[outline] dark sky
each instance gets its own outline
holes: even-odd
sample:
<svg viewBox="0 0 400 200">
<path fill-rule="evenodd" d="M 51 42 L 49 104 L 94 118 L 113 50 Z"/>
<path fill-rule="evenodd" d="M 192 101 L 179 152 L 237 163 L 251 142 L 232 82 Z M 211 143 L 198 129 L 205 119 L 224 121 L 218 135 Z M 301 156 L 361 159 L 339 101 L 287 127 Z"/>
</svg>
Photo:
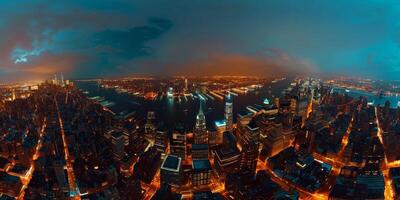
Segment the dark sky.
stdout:
<svg viewBox="0 0 400 200">
<path fill-rule="evenodd" d="M 385 79 L 400 79 L 400 1 L 396 0 L 385 1 L 381 0 L 301 0 L 151 0 L 80 0 L 50 1 L 0 0 L 0 82 L 46 78 L 61 72 L 68 78 L 123 76 L 138 74 L 152 75 L 266 75 L 284 73 L 312 72 L 329 74 L 336 73 Z"/>
</svg>

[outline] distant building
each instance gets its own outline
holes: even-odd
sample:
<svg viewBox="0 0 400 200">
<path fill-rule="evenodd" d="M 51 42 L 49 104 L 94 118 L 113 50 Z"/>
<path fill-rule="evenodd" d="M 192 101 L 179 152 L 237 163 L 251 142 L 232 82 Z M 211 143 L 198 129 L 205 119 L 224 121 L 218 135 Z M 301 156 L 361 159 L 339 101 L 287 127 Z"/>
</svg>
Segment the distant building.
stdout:
<svg viewBox="0 0 400 200">
<path fill-rule="evenodd" d="M 226 127 L 226 131 L 232 131 L 233 129 L 233 99 L 230 93 L 228 91 L 228 94 L 225 99 L 225 115 Z"/>
<path fill-rule="evenodd" d="M 208 140 L 205 115 L 204 115 L 202 107 L 202 102 L 200 99 L 199 106 L 199 111 L 196 117 L 196 122 L 195 127 L 193 132 L 194 136 L 194 143 L 197 144 L 207 144 Z"/>
<path fill-rule="evenodd" d="M 211 175 L 212 170 L 210 162 L 208 159 L 203 159 L 205 160 L 193 160 L 192 165 L 192 184 L 195 186 L 202 185 L 206 185 L 210 183 Z"/>
<path fill-rule="evenodd" d="M 150 140 L 150 141 L 154 141 L 156 127 L 155 126 L 155 113 L 153 111 L 149 111 L 147 114 L 147 120 L 145 126 L 145 130 L 146 138 Z"/>
<path fill-rule="evenodd" d="M 178 186 L 183 184 L 183 179 L 184 179 L 183 175 L 182 164 L 181 165 L 182 160 L 180 157 L 173 155 L 168 155 L 164 160 L 161 167 L 160 172 L 160 177 L 161 183 L 165 183 Z"/>
</svg>

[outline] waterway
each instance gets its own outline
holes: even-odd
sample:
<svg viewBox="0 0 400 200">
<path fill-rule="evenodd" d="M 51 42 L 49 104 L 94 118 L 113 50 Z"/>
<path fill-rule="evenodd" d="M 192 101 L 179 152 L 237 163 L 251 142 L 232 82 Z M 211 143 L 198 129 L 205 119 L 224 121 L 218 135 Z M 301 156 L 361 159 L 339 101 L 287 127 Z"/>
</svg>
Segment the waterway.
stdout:
<svg viewBox="0 0 400 200">
<path fill-rule="evenodd" d="M 398 108 L 396 107 L 400 106 L 400 96 L 382 96 L 380 97 L 372 93 L 360 90 L 356 90 L 352 89 L 349 90 L 345 88 L 336 87 L 332 89 L 335 91 L 333 92 L 338 92 L 340 93 L 347 94 L 352 97 L 354 98 L 358 98 L 361 96 L 363 96 L 367 98 L 369 102 L 376 106 L 382 106 L 384 105 L 386 101 L 389 101 L 391 103 L 391 107 L 394 108 Z"/>
<path fill-rule="evenodd" d="M 190 131 L 193 127 L 195 122 L 195 118 L 199 110 L 199 99 L 188 97 L 186 101 L 182 96 L 180 101 L 178 98 L 158 97 L 155 101 L 144 100 L 146 99 L 125 93 L 119 93 L 114 90 L 100 87 L 96 81 L 88 82 L 81 82 L 77 81 L 75 83 L 78 88 L 86 92 L 86 95 L 91 98 L 100 98 L 105 101 L 114 103 L 109 108 L 114 112 L 118 114 L 135 113 L 135 117 L 143 119 L 145 118 L 148 111 L 154 111 L 156 115 L 156 121 L 163 121 L 167 127 L 171 129 L 178 123 L 182 123 Z M 288 87 L 293 79 L 288 79 L 290 78 L 274 83 L 269 82 L 260 89 L 237 96 L 233 95 L 233 113 L 235 120 L 238 112 L 246 109 L 246 106 L 251 105 L 258 104 L 262 105 L 265 99 L 267 98 L 272 102 L 273 98 L 282 95 L 282 91 Z M 203 105 L 204 110 L 206 117 L 207 126 L 211 127 L 216 120 L 220 120 L 224 118 L 224 101 L 217 98 L 213 99 L 209 98 Z"/>
</svg>

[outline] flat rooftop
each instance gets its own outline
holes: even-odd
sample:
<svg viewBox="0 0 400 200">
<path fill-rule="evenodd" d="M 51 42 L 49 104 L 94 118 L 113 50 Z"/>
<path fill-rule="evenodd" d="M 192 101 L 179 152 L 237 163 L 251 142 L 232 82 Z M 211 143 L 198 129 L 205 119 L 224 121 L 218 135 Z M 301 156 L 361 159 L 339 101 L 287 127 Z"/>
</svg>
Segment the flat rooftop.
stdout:
<svg viewBox="0 0 400 200">
<path fill-rule="evenodd" d="M 198 159 L 194 160 L 193 159 L 192 166 L 193 170 L 197 170 L 201 171 L 206 170 L 211 170 L 211 165 L 209 160 L 207 159 L 202 159 L 196 160 Z"/>
<path fill-rule="evenodd" d="M 203 150 L 208 149 L 208 144 L 192 144 L 192 150 Z"/>
<path fill-rule="evenodd" d="M 179 172 L 181 163 L 181 158 L 177 156 L 172 155 L 168 155 L 165 159 L 161 167 L 161 169 L 172 171 Z"/>
</svg>

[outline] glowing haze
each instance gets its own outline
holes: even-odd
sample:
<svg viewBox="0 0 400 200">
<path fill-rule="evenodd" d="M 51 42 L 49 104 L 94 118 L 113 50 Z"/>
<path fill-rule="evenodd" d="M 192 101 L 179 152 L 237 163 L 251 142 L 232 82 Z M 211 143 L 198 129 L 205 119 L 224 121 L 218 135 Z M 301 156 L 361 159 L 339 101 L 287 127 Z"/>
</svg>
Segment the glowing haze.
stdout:
<svg viewBox="0 0 400 200">
<path fill-rule="evenodd" d="M 76 0 L 60 1 L 40 0 L 29 2 L 22 0 L 2 0 L 0 8 L 0 82 L 4 82 L 49 77 L 56 73 L 61 73 L 70 78 L 81 78 L 119 76 L 134 74 L 165 75 L 211 75 L 215 74 L 240 75 L 258 75 L 265 76 L 282 73 L 336 73 L 386 79 L 400 79 L 400 22 L 400 1 L 362 0 L 315 1 L 309 0 L 256 0 L 252 1 L 232 0 L 195 0 L 191 1 L 147 0 L 80 1 Z"/>
</svg>

